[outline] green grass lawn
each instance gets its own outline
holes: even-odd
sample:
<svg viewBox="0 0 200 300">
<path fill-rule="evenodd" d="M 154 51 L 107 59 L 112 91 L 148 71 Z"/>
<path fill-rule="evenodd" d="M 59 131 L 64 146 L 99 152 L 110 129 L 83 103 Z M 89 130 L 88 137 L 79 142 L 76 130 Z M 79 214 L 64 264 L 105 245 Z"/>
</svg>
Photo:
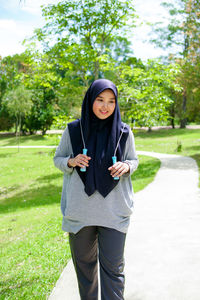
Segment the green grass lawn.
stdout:
<svg viewBox="0 0 200 300">
<path fill-rule="evenodd" d="M 67 236 L 61 229 L 61 223 L 62 219 L 60 211 L 60 200 L 62 184 L 62 173 L 54 167 L 52 159 L 53 157 L 52 150 L 42 149 L 20 149 L 19 153 L 16 149 L 0 149 L 0 211 L 1 215 L 0 228 L 1 256 L 1 269 L 0 274 L 1 278 L 0 299 L 46 299 L 52 290 L 63 269 L 70 257 L 69 245 Z M 141 189 L 153 179 L 160 165 L 159 161 L 150 157 L 140 156 L 140 166 L 133 176 L 133 180 L 134 190 L 137 191 Z M 28 143 L 28 137 L 25 137 L 26 143 Z"/>
<path fill-rule="evenodd" d="M 0 187 L 1 219 L 0 223 L 1 259 L 1 286 L 0 299 L 46 299 L 46 295 L 50 293 L 62 270 L 70 256 L 69 247 L 67 237 L 61 229 L 61 219 L 59 203 L 61 190 L 62 174 L 52 165 L 52 158 L 49 154 L 49 151 L 40 151 L 33 149 L 20 150 L 19 154 L 16 149 L 7 149 L 6 151 L 1 149 L 0 152 Z"/>
</svg>

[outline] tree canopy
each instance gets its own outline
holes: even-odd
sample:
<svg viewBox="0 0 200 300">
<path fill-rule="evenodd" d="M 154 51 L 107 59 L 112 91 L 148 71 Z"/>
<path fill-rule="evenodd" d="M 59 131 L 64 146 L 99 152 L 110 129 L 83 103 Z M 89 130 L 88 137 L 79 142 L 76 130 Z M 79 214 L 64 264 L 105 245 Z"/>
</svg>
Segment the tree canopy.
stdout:
<svg viewBox="0 0 200 300">
<path fill-rule="evenodd" d="M 11 91 L 15 91 L 22 85 L 31 92 L 31 105 L 29 113 L 22 116 L 21 130 L 32 133 L 37 130 L 41 130 L 44 134 L 56 117 L 65 115 L 69 120 L 80 116 L 82 99 L 86 90 L 92 81 L 98 78 L 107 78 L 114 81 L 119 89 L 120 95 L 119 99 L 123 119 L 128 122 L 140 126 L 146 126 L 150 128 L 155 125 L 178 122 L 184 127 L 187 121 L 199 121 L 199 116 L 198 112 L 200 108 L 199 99 L 199 16 L 198 12 L 199 6 L 198 0 L 177 0 L 175 4 L 169 2 L 162 4 L 168 8 L 171 20 L 166 28 L 160 25 L 154 29 L 158 37 L 154 41 L 158 46 L 166 47 L 179 46 L 177 53 L 171 55 L 164 61 L 155 59 L 144 62 L 134 57 L 133 46 L 131 40 L 134 32 L 136 16 L 134 8 L 134 2 L 130 0 L 102 0 L 98 2 L 94 0 L 64 0 L 54 4 L 48 5 L 41 10 L 47 23 L 41 28 L 36 29 L 33 36 L 24 42 L 27 50 L 22 55 L 9 56 L 0 60 L 1 67 L 0 80 L 0 124 L 4 124 L 2 129 L 9 128 L 15 121 L 7 102 L 2 102 L 4 95 Z"/>
</svg>

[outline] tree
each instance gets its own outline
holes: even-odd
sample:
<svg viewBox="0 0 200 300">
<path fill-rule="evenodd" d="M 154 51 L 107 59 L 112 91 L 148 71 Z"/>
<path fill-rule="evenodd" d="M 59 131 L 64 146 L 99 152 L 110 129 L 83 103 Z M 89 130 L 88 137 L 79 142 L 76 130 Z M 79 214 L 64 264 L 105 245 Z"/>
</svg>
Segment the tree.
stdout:
<svg viewBox="0 0 200 300">
<path fill-rule="evenodd" d="M 31 100 L 32 94 L 30 90 L 26 90 L 24 86 L 19 86 L 15 89 L 10 91 L 6 94 L 5 94 L 2 102 L 7 107 L 10 114 L 10 115 L 15 117 L 16 123 L 16 136 L 20 137 L 21 127 L 21 123 L 22 117 L 27 115 L 30 111 L 33 104 Z M 19 145 L 19 137 L 18 139 L 18 147 Z M 19 133 L 18 131 L 19 128 Z"/>
<path fill-rule="evenodd" d="M 56 60 L 60 66 L 64 66 L 77 74 L 82 81 L 84 86 L 88 87 L 88 84 L 91 79 L 98 79 L 101 69 L 101 58 L 104 54 L 113 57 L 117 57 L 117 60 L 123 59 L 130 51 L 130 43 L 127 38 L 128 34 L 126 30 L 130 31 L 134 24 L 135 13 L 131 0 L 124 1 L 120 0 L 102 0 L 98 2 L 95 0 L 75 0 L 73 1 L 62 1 L 55 5 L 53 4 L 43 8 L 43 15 L 48 21 L 46 25 L 41 29 L 35 30 L 35 40 L 39 41 L 45 52 L 52 53 L 52 59 Z"/>
<path fill-rule="evenodd" d="M 175 64 L 167 65 L 162 64 L 159 60 L 148 60 L 148 62 L 144 64 L 134 58 L 131 58 L 126 63 L 122 63 L 116 68 L 114 63 L 106 67 L 110 77 L 117 85 L 119 89 L 119 94 L 120 108 L 122 112 L 122 116 L 124 120 L 130 123 L 133 123 L 137 126 L 147 126 L 150 131 L 152 126 L 164 124 L 169 121 L 169 108 L 173 100 L 171 96 L 171 88 L 175 91 L 180 91 L 181 87 L 174 81 L 179 73 L 179 66 Z"/>
<path fill-rule="evenodd" d="M 169 55 L 169 60 L 175 60 L 181 67 L 182 71 L 178 79 L 183 88 L 181 93 L 181 97 L 177 94 L 175 105 L 178 109 L 177 113 L 180 119 L 180 128 L 185 128 L 187 121 L 190 117 L 188 107 L 193 106 L 195 94 L 193 93 L 199 85 L 198 83 L 194 88 L 194 82 L 198 82 L 195 77 L 199 78 L 199 60 L 200 38 L 200 13 L 199 15 L 200 4 L 198 0 L 178 0 L 174 3 L 168 3 L 164 2 L 163 5 L 169 9 L 170 21 L 167 27 L 160 24 L 156 24 L 154 31 L 156 34 L 156 39 L 151 40 L 159 46 L 163 48 L 167 48 L 174 53 Z M 194 76 L 191 82 L 191 73 Z"/>
<path fill-rule="evenodd" d="M 7 92 L 16 88 L 23 81 L 24 73 L 25 75 L 28 71 L 28 67 L 29 68 L 25 61 L 26 60 L 26 56 L 24 53 L 19 55 L 17 54 L 12 56 L 8 56 L 2 59 L 0 59 L 0 130 L 6 130 L 10 129 L 13 125 L 14 121 L 13 117 L 9 116 L 9 114 L 6 106 L 2 104 L 2 100 L 6 92 Z"/>
<path fill-rule="evenodd" d="M 29 118 L 25 118 L 23 122 L 23 130 L 25 131 L 29 130 L 30 134 L 34 133 L 37 130 L 42 130 L 43 135 L 50 127 L 53 121 L 53 117 L 55 116 L 57 108 L 56 109 L 57 101 L 55 91 L 59 84 L 60 79 L 59 75 L 55 72 L 56 66 L 50 60 L 47 54 L 34 53 L 34 57 L 30 52 L 27 51 L 28 63 L 30 67 L 30 71 L 24 79 L 24 83 L 26 87 L 32 91 L 32 99 L 33 105 L 29 114 Z"/>
<path fill-rule="evenodd" d="M 57 4 L 53 4 L 43 8 L 43 15 L 47 21 L 46 25 L 43 28 L 35 30 L 35 35 L 30 40 L 25 42 L 34 60 L 38 61 L 38 53 L 35 49 L 42 49 L 44 56 L 48 57 L 48 64 L 52 64 L 52 73 L 59 78 L 59 84 L 54 87 L 55 96 L 58 100 L 58 109 L 73 116 L 77 116 L 77 109 L 80 105 L 85 91 L 93 80 L 103 76 L 103 65 L 111 59 L 116 59 L 116 64 L 125 59 L 131 52 L 128 36 L 134 25 L 135 15 L 133 5 L 131 0 L 102 0 L 98 2 L 94 0 L 76 0 L 72 1 L 62 1 Z"/>
</svg>

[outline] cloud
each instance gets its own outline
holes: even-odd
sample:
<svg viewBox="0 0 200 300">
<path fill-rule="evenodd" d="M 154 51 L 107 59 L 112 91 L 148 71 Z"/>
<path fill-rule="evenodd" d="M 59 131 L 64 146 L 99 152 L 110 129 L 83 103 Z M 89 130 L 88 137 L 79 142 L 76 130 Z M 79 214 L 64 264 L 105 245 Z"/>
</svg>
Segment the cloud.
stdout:
<svg viewBox="0 0 200 300">
<path fill-rule="evenodd" d="M 0 19 L 0 30 L 12 31 L 13 29 L 17 27 L 17 25 L 15 21 L 11 19 Z"/>
<path fill-rule="evenodd" d="M 41 15 L 41 7 L 42 5 L 46 5 L 54 3 L 58 3 L 60 1 L 56 0 L 40 0 L 34 1 L 30 0 L 26 0 L 22 6 L 21 5 L 21 10 L 25 11 L 26 12 L 30 13 L 34 15 Z"/>
<path fill-rule="evenodd" d="M 5 56 L 12 55 L 16 53 L 20 53 L 24 51 L 25 49 L 21 44 L 23 40 L 27 37 L 32 35 L 33 31 L 33 29 L 32 25 L 21 21 L 20 22 L 12 19 L 0 19 L 0 37 L 3 42 L 0 43 L 0 56 L 4 57 Z"/>
<path fill-rule="evenodd" d="M 46 4 L 54 3 L 59 1 L 51 0 L 39 0 L 35 1 L 29 0 L 22 0 L 21 2 L 18 0 L 9 0 L 0 2 L 0 11 L 2 11 L 0 22 L 0 40 L 4 42 L 0 42 L 0 56 L 4 57 L 10 55 L 23 52 L 26 48 L 21 44 L 24 39 L 32 36 L 35 28 L 42 27 L 45 22 L 41 15 L 41 5 Z"/>
</svg>

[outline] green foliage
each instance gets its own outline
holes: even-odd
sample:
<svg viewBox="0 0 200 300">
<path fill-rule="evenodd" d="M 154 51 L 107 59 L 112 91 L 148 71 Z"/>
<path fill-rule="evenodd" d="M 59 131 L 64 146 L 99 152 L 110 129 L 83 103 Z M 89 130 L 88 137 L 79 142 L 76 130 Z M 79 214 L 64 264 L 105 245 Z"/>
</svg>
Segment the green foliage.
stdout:
<svg viewBox="0 0 200 300">
<path fill-rule="evenodd" d="M 170 89 L 177 91 L 181 90 L 181 87 L 175 81 L 179 71 L 178 65 L 174 64 L 166 65 L 157 60 L 148 60 L 147 64 L 139 64 L 131 65 L 122 63 L 117 67 L 113 64 L 109 64 L 106 68 L 113 71 L 113 75 L 114 82 L 116 82 L 119 88 L 120 96 L 120 103 L 122 112 L 124 119 L 130 123 L 133 123 L 137 126 L 146 126 L 150 128 L 153 126 L 167 122 L 169 118 L 169 107 L 173 101 L 170 94 Z"/>
<path fill-rule="evenodd" d="M 90 81 L 99 77 L 101 70 L 101 58 L 105 55 L 112 57 L 114 54 L 118 60 L 123 59 L 130 51 L 130 43 L 127 38 L 128 34 L 128 30 L 134 26 L 134 22 L 135 16 L 132 1 L 128 0 L 126 1 L 104 0 L 97 3 L 95 0 L 82 1 L 76 0 L 74 1 L 62 1 L 57 4 L 49 5 L 43 9 L 43 15 L 47 21 L 46 25 L 41 29 L 35 30 L 35 40 L 43 46 L 44 51 L 54 59 L 59 66 L 64 66 L 81 79 L 83 85 L 88 86 Z"/>
<path fill-rule="evenodd" d="M 74 121 L 75 119 L 71 116 L 60 115 L 55 117 L 54 116 L 54 120 L 52 124 L 51 129 L 53 129 L 64 130 L 67 126 L 68 123 Z"/>
<path fill-rule="evenodd" d="M 22 85 L 24 73 L 26 73 L 28 69 L 28 65 L 26 63 L 26 55 L 24 54 L 17 55 L 19 54 L 17 54 L 12 56 L 8 56 L 2 59 L 0 58 L 0 130 L 9 130 L 13 125 L 15 120 L 14 119 L 9 113 L 8 108 L 4 105 L 2 104 L 2 100 L 5 94 L 12 90 L 16 89 L 21 83 Z"/>
<path fill-rule="evenodd" d="M 4 107 L 3 107 L 0 112 L 0 131 L 5 131 L 10 130 L 13 126 L 15 121 L 14 117 L 10 117 L 10 116 L 6 108 Z"/>
<path fill-rule="evenodd" d="M 29 114 L 32 106 L 33 105 L 32 100 L 32 92 L 21 85 L 16 88 L 17 89 L 11 90 L 5 94 L 3 100 L 2 99 L 2 104 L 6 106 L 11 116 L 14 116 L 16 120 L 16 132 L 18 132 L 18 126 L 19 128 L 19 133 L 21 129 L 21 119 Z"/>
<path fill-rule="evenodd" d="M 19 86 L 14 90 L 12 90 L 7 93 L 4 97 L 3 102 L 7 107 L 11 115 L 15 116 L 16 118 L 21 115 L 24 116 L 28 114 L 32 106 L 32 102 L 31 100 L 32 96 L 32 92 L 31 91 L 24 88 L 24 86 Z"/>
<path fill-rule="evenodd" d="M 31 59 L 29 63 L 32 70 L 26 80 L 27 85 L 34 90 L 44 88 L 53 89 L 55 97 L 53 101 L 53 106 L 54 116 L 60 114 L 73 115 L 74 119 L 80 116 L 80 107 L 85 91 L 93 80 L 104 76 L 102 68 L 109 59 L 113 58 L 119 62 L 124 60 L 130 52 L 130 43 L 128 40 L 128 36 L 134 25 L 135 15 L 134 9 L 131 0 L 125 1 L 103 0 L 98 3 L 94 0 L 81 1 L 76 0 L 74 1 L 62 1 L 57 4 L 49 5 L 43 8 L 43 15 L 46 20 L 46 25 L 42 28 L 35 30 L 35 35 L 28 41 L 24 41 L 28 48 L 27 53 Z M 36 113 L 34 113 L 31 119 L 35 120 L 39 118 Z M 36 108 L 37 112 L 41 111 Z M 28 125 L 26 120 L 26 127 Z"/>
<path fill-rule="evenodd" d="M 174 94 L 174 102 L 172 118 L 177 116 L 179 119 L 180 125 L 183 129 L 186 126 L 187 120 L 195 122 L 195 121 L 199 122 L 199 114 L 194 112 L 199 111 L 199 96 L 200 92 L 199 87 L 199 72 L 200 62 L 199 58 L 200 36 L 200 21 L 199 23 L 200 16 L 199 12 L 200 6 L 200 2 L 195 0 L 180 0 L 176 1 L 164 2 L 163 5 L 168 9 L 169 15 L 169 22 L 167 26 L 160 23 L 154 25 L 154 32 L 157 37 L 151 40 L 160 47 L 169 49 L 173 54 L 169 55 L 169 60 L 173 60 L 180 65 L 181 71 L 177 79 L 178 83 L 183 87 L 182 91 Z"/>
<path fill-rule="evenodd" d="M 179 0 L 173 5 L 168 2 L 165 6 L 169 9 L 169 14 L 172 18 L 167 28 L 156 28 L 159 35 L 157 42 L 165 46 L 170 47 L 176 43 L 188 49 L 185 53 L 179 51 L 175 61 L 163 64 L 159 61 L 153 60 L 143 63 L 132 55 L 129 38 L 134 29 L 135 13 L 132 0 L 103 0 L 98 3 L 94 0 L 81 0 L 65 1 L 43 7 L 43 15 L 46 20 L 46 25 L 42 28 L 35 30 L 35 35 L 30 40 L 25 42 L 27 51 L 19 56 L 7 57 L 1 61 L 2 70 L 0 80 L 1 87 L 0 101 L 6 91 L 16 88 L 21 82 L 28 89 L 33 91 L 33 104 L 29 116 L 22 118 L 22 131 L 33 133 L 37 130 L 42 130 L 43 135 L 50 128 L 55 117 L 61 115 L 71 116 L 75 118 L 80 117 L 82 100 L 87 89 L 93 80 L 99 78 L 107 78 L 113 80 L 119 88 L 120 96 L 120 103 L 123 120 L 139 126 L 146 126 L 150 128 L 155 125 L 165 124 L 171 120 L 172 125 L 177 120 L 199 121 L 199 111 L 200 107 L 199 72 L 200 61 L 194 50 L 197 50 L 199 26 L 197 21 L 199 17 L 197 13 L 198 5 L 194 0 Z M 0 122 L 2 117 L 6 117 L 8 107 L 4 105 L 4 114 L 0 102 Z M 3 119 L 4 128 L 9 126 Z M 189 37 L 191 32 L 193 38 Z"/>
</svg>

